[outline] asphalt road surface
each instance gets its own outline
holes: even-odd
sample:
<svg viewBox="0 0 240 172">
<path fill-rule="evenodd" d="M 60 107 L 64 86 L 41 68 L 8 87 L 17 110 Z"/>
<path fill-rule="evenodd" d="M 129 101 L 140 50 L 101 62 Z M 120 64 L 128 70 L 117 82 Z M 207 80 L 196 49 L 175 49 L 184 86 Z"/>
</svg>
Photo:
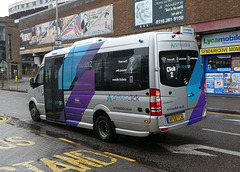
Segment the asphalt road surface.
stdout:
<svg viewBox="0 0 240 172">
<path fill-rule="evenodd" d="M 120 135 L 115 143 L 104 143 L 99 140 L 93 131 L 56 124 L 44 121 L 40 122 L 33 122 L 28 111 L 26 101 L 26 94 L 22 93 L 5 91 L 0 91 L 0 171 L 86 171 L 147 171 L 185 171 L 189 172 L 198 171 L 218 171 L 222 172 L 231 171 L 239 171 L 240 167 L 240 115 L 212 113 L 208 113 L 207 119 L 201 122 L 181 129 L 144 138 L 130 137 Z"/>
</svg>

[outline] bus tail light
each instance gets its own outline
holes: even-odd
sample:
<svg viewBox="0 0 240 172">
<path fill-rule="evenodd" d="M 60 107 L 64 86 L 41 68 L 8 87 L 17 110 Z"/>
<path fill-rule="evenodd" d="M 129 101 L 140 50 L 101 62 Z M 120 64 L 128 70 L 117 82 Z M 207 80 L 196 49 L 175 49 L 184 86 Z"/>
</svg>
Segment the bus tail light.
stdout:
<svg viewBox="0 0 240 172">
<path fill-rule="evenodd" d="M 164 132 L 168 131 L 168 128 L 161 128 L 161 131 Z"/>
<path fill-rule="evenodd" d="M 154 116 L 161 116 L 162 114 L 162 110 L 160 96 L 160 90 L 156 89 L 150 89 L 150 103 L 151 115 Z"/>
</svg>

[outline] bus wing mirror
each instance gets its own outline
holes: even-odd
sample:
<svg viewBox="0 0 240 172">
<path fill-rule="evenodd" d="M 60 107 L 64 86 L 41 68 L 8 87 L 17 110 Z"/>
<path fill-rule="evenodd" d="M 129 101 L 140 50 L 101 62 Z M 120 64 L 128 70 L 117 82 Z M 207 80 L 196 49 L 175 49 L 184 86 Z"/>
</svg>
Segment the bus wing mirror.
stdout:
<svg viewBox="0 0 240 172">
<path fill-rule="evenodd" d="M 33 87 L 34 87 L 34 78 L 31 78 L 30 81 L 30 86 Z"/>
</svg>

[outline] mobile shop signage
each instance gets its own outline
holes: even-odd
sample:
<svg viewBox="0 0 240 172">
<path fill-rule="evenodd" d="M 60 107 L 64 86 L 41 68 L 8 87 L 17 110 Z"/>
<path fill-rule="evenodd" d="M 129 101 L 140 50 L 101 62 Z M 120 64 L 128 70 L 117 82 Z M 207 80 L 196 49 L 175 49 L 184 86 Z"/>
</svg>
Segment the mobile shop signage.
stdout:
<svg viewBox="0 0 240 172">
<path fill-rule="evenodd" d="M 240 52 L 240 46 L 233 46 L 231 47 L 224 47 L 214 48 L 200 49 L 200 54 L 203 55 L 218 54 L 231 53 L 235 53 Z"/>
<path fill-rule="evenodd" d="M 137 29 L 150 27 L 160 25 L 173 23 L 180 22 L 184 22 L 185 20 L 185 0 L 133 0 L 133 22 L 134 29 Z"/>
<path fill-rule="evenodd" d="M 236 46 L 240 44 L 240 31 L 236 31 L 232 32 L 228 32 L 215 34 L 206 35 L 203 35 L 202 38 L 201 42 L 202 48 L 208 48 L 223 47 L 232 46 Z"/>
</svg>

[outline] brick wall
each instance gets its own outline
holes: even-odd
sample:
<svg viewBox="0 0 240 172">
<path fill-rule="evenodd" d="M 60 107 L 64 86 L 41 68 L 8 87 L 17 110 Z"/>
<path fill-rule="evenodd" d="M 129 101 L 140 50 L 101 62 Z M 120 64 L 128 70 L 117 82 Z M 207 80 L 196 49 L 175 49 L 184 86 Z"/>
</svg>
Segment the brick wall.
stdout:
<svg viewBox="0 0 240 172">
<path fill-rule="evenodd" d="M 238 0 L 185 0 L 185 22 L 157 26 L 143 29 L 133 30 L 133 0 L 82 0 L 70 3 L 64 6 L 60 6 L 59 11 L 59 18 L 68 16 L 74 14 L 76 14 L 93 9 L 95 9 L 107 5 L 113 4 L 114 18 L 114 33 L 110 34 L 103 35 L 104 37 L 111 36 L 118 36 L 148 31 L 159 30 L 188 25 L 205 22 L 236 17 L 240 17 L 239 6 L 240 8 L 240 3 L 235 2 Z M 20 30 L 34 26 L 45 22 L 50 21 L 55 19 L 55 9 L 50 9 L 43 13 L 36 14 L 32 16 L 20 20 L 19 27 Z M 71 43 L 77 40 L 68 41 L 65 43 Z M 37 48 L 47 46 L 45 45 L 41 45 Z M 53 45 L 52 43 L 47 45 Z"/>
<path fill-rule="evenodd" d="M 238 17 L 240 17 L 240 13 L 239 10 L 240 6 L 240 2 L 237 0 L 185 0 L 186 6 L 186 23 L 188 24 L 203 23 L 201 22 L 213 21 L 223 19 Z"/>
</svg>

